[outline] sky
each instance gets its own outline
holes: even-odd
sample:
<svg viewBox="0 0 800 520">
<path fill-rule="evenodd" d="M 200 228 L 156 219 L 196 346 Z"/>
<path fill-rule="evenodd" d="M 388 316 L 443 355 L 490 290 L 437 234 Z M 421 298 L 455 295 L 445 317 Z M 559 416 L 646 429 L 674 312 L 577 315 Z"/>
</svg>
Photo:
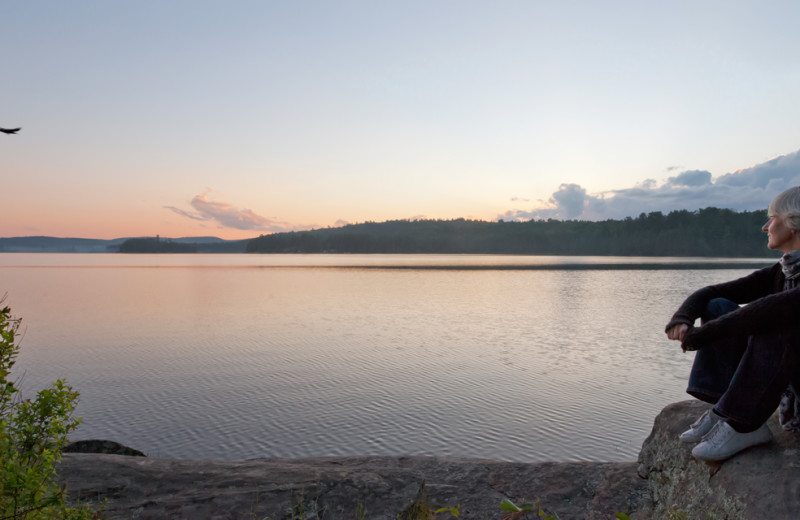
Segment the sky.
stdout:
<svg viewBox="0 0 800 520">
<path fill-rule="evenodd" d="M 0 128 L 23 127 L 17 135 L 0 134 L 0 237 L 40 235 L 90 238 L 212 236 L 236 240 L 276 232 L 399 219 L 522 220 L 544 218 L 597 220 L 712 206 L 743 210 L 764 209 L 778 192 L 800 183 L 800 30 L 800 3 L 792 1 L 661 1 L 413 0 L 393 1 L 143 0 L 135 2 L 35 0 L 0 3 Z"/>
</svg>

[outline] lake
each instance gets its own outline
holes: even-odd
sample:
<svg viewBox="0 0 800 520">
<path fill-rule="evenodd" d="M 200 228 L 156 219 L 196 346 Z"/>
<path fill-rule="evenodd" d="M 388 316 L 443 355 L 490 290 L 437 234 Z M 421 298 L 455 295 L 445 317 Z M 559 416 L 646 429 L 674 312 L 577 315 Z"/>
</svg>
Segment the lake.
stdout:
<svg viewBox="0 0 800 520">
<path fill-rule="evenodd" d="M 20 357 L 14 372 L 27 396 L 58 378 L 64 378 L 82 394 L 76 414 L 84 420 L 72 439 L 99 438 L 114 440 L 159 457 L 214 459 L 362 455 L 440 455 L 522 461 L 634 461 L 656 415 L 666 404 L 689 397 L 683 392 L 693 356 L 665 338 L 663 327 L 682 300 L 696 288 L 741 276 L 776 260 L 716 259 L 438 255 L 196 255 L 28 254 L 0 254 L 0 294 L 23 321 Z"/>
</svg>

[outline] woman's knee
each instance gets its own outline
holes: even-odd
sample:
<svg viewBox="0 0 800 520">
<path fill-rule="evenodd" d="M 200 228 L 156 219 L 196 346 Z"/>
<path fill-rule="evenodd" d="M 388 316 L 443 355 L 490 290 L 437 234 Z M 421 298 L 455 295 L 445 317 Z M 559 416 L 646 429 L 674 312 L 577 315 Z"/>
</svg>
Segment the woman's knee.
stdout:
<svg viewBox="0 0 800 520">
<path fill-rule="evenodd" d="M 705 322 L 710 321 L 739 308 L 737 304 L 732 301 L 725 298 L 714 298 L 708 302 L 701 318 L 701 322 Z"/>
</svg>

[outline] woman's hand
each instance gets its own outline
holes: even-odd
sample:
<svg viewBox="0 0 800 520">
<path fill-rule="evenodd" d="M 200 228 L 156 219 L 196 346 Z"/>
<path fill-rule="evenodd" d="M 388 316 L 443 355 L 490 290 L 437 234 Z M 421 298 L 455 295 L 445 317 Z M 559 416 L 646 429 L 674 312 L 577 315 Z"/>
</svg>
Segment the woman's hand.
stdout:
<svg viewBox="0 0 800 520">
<path fill-rule="evenodd" d="M 683 342 L 685 335 L 689 328 L 688 324 L 676 324 L 666 331 L 667 335 L 670 340 L 675 340 Z"/>
</svg>

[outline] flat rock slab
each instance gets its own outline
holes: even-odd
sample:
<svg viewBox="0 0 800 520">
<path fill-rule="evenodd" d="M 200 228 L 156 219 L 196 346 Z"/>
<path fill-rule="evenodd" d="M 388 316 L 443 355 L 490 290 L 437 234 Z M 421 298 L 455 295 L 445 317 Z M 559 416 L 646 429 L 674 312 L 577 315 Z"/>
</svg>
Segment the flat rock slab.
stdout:
<svg viewBox="0 0 800 520">
<path fill-rule="evenodd" d="M 538 501 L 547 513 L 556 513 L 560 520 L 609 520 L 618 512 L 626 513 L 637 520 L 650 518 L 651 503 L 646 482 L 638 476 L 636 463 L 550 463 L 529 464 L 440 457 L 354 457 L 287 459 L 257 459 L 241 461 L 207 461 L 149 458 L 102 454 L 66 453 L 58 471 L 68 486 L 70 498 L 95 504 L 105 502 L 104 512 L 108 518 L 131 519 L 342 519 L 395 520 L 401 512 L 413 503 L 424 480 L 427 502 L 433 510 L 442 507 L 460 507 L 460 519 L 501 519 L 504 513 L 498 506 L 506 497 L 517 504 Z M 450 513 L 439 513 L 438 519 L 450 518 Z"/>
</svg>

